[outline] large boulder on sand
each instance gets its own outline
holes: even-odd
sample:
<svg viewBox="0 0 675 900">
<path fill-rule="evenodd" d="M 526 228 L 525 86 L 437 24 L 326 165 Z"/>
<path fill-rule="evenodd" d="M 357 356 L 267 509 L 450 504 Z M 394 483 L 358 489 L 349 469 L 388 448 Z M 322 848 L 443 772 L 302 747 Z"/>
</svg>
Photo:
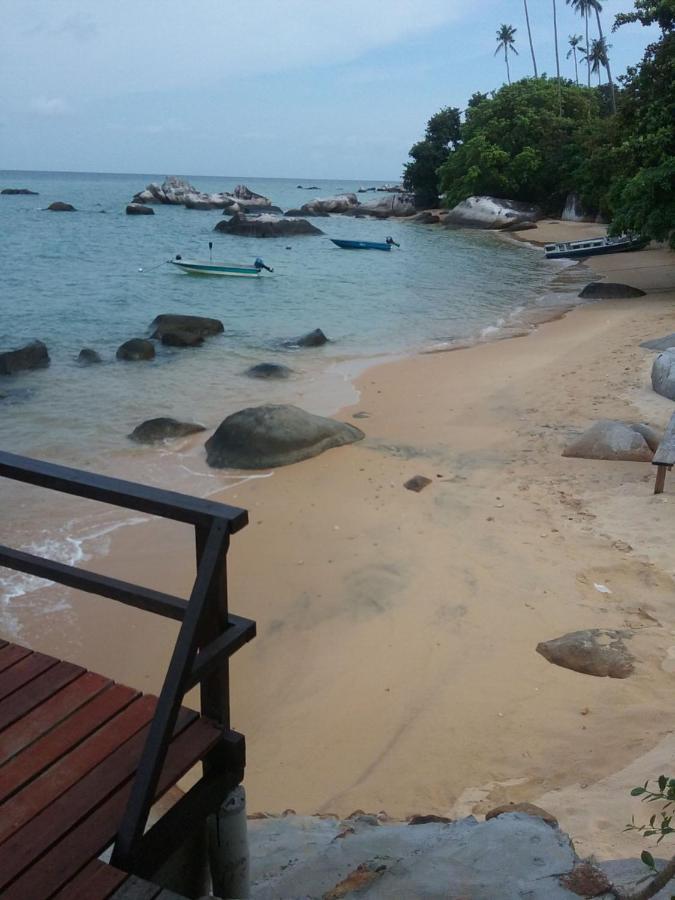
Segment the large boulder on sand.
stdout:
<svg viewBox="0 0 675 900">
<path fill-rule="evenodd" d="M 120 346 L 116 352 L 116 357 L 121 360 L 128 361 L 143 361 L 155 359 L 155 348 L 151 341 L 143 339 L 134 338 L 127 341 Z"/>
<path fill-rule="evenodd" d="M 652 367 L 651 378 L 653 390 L 657 393 L 671 400 L 675 400 L 675 347 L 671 347 L 658 355 L 655 360 Z"/>
<path fill-rule="evenodd" d="M 652 350 L 661 352 L 671 348 L 675 348 L 675 332 L 661 338 L 657 338 L 645 341 L 640 343 L 640 346 Z"/>
<path fill-rule="evenodd" d="M 523 222 L 531 222 L 541 218 L 541 212 L 538 208 L 526 203 L 486 196 L 471 196 L 454 207 L 447 215 L 446 222 L 447 226 L 457 226 L 487 229 L 500 229 L 511 224 Z"/>
<path fill-rule="evenodd" d="M 196 423 L 182 422 L 169 417 L 159 417 L 145 421 L 136 427 L 129 436 L 130 439 L 140 443 L 156 443 L 161 441 L 185 436 L 206 430 L 204 426 Z"/>
<path fill-rule="evenodd" d="M 228 467 L 246 469 L 257 469 L 283 466 L 315 456 L 328 449 L 361 440 L 365 436 L 362 431 L 354 426 L 312 414 L 292 405 L 265 405 L 244 409 L 226 418 L 206 443 L 207 461 L 210 466 L 218 468 Z"/>
<path fill-rule="evenodd" d="M 302 218 L 292 218 L 269 214 L 248 217 L 236 212 L 229 220 L 218 222 L 214 230 L 223 233 L 241 236 L 258 237 L 278 237 L 283 236 L 323 234 L 323 232 Z"/>
<path fill-rule="evenodd" d="M 151 338 L 162 339 L 166 334 L 179 335 L 195 335 L 203 338 L 224 332 L 223 323 L 219 320 L 206 317 L 177 314 L 159 314 L 150 325 Z"/>
<path fill-rule="evenodd" d="M 20 371 L 30 370 L 47 367 L 51 363 L 46 345 L 42 341 L 36 340 L 18 349 L 0 353 L 0 375 L 12 375 Z"/>
<path fill-rule="evenodd" d="M 536 649 L 545 659 L 554 664 L 577 672 L 601 677 L 626 678 L 634 672 L 633 659 L 623 641 L 623 637 L 630 637 L 630 633 L 595 628 L 566 634 L 558 638 L 538 643 Z"/>
<path fill-rule="evenodd" d="M 634 298 L 645 296 L 645 292 L 639 289 L 621 283 L 601 282 L 592 282 L 584 287 L 578 296 L 583 299 L 623 299 Z"/>
<path fill-rule="evenodd" d="M 590 459 L 617 460 L 651 462 L 654 453 L 649 444 L 655 440 L 642 430 L 648 426 L 626 424 L 622 422 L 607 420 L 602 420 L 595 423 L 563 451 L 563 456 Z"/>
</svg>

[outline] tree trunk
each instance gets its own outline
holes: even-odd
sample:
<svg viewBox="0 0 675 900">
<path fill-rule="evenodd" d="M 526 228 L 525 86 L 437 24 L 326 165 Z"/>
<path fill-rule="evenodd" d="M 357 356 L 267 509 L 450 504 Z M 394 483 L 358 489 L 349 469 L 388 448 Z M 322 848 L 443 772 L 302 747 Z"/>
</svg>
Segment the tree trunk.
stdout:
<svg viewBox="0 0 675 900">
<path fill-rule="evenodd" d="M 505 59 L 507 71 L 507 76 L 508 84 L 510 85 L 511 84 L 509 64 L 508 57 L 508 45 L 505 43 L 504 45 Z"/>
<path fill-rule="evenodd" d="M 616 114 L 616 102 L 614 85 L 612 77 L 609 59 L 609 53 L 607 49 L 607 58 L 606 67 L 610 89 L 612 109 L 613 114 Z M 604 44 L 604 40 L 599 11 L 597 7 L 595 9 L 597 21 L 599 37 Z"/>
<path fill-rule="evenodd" d="M 553 11 L 554 33 L 556 64 L 558 88 L 559 106 L 559 112 L 562 116 L 562 97 L 560 77 L 559 51 L 558 46 L 557 17 L 556 0 L 553 0 Z"/>
<path fill-rule="evenodd" d="M 577 61 L 577 57 L 576 46 L 575 48 L 574 46 L 573 51 L 575 70 L 575 77 L 576 85 L 579 86 L 578 69 Z"/>
<path fill-rule="evenodd" d="M 524 0 L 524 4 L 527 27 L 530 46 L 533 65 L 535 78 L 538 78 L 538 74 L 536 61 L 531 32 L 528 10 L 527 0 Z"/>
<path fill-rule="evenodd" d="M 589 89 L 591 86 L 591 65 L 590 60 L 588 55 L 590 50 L 589 43 L 588 18 L 588 9 L 585 12 L 585 32 L 586 46 L 587 68 L 587 85 Z"/>
</svg>

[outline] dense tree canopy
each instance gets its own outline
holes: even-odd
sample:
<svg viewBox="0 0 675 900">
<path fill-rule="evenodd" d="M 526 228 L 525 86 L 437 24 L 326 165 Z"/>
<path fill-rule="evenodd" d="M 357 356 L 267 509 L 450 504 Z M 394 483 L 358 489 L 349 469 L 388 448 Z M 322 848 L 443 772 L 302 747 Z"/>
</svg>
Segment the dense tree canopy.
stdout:
<svg viewBox="0 0 675 900">
<path fill-rule="evenodd" d="M 538 203 L 549 213 L 559 215 L 568 192 L 578 192 L 586 209 L 609 219 L 613 233 L 628 231 L 675 244 L 675 0 L 635 0 L 634 12 L 617 15 L 614 29 L 628 22 L 659 25 L 661 37 L 647 48 L 643 60 L 618 79 L 619 91 L 609 83 L 593 89 L 556 78 L 529 78 L 503 87 L 489 95 L 476 93 L 469 99 L 462 124 L 457 109 L 444 109 L 438 115 L 447 126 L 435 132 L 430 119 L 425 138 L 410 150 L 414 161 L 406 166 L 405 181 L 422 203 L 442 189 L 446 205 L 453 206 L 470 195 L 483 194 Z"/>
</svg>

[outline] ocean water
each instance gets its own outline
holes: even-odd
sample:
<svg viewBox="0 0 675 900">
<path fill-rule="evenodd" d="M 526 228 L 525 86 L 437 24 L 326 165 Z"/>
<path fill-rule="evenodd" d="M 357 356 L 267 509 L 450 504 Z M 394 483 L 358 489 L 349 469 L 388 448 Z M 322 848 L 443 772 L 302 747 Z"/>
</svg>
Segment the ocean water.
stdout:
<svg viewBox="0 0 675 900">
<path fill-rule="evenodd" d="M 0 405 L 3 449 L 207 495 L 237 482 L 238 476 L 206 469 L 200 440 L 149 449 L 132 444 L 126 435 L 143 420 L 160 415 L 200 422 L 212 430 L 227 415 L 246 406 L 269 402 L 291 402 L 323 415 L 357 399 L 350 378 L 370 361 L 495 336 L 540 307 L 570 302 L 551 282 L 561 271 L 561 265 L 545 261 L 541 251 L 482 232 L 445 230 L 394 219 L 384 221 L 334 216 L 312 220 L 325 235 L 262 240 L 223 235 L 212 230 L 223 214 L 190 210 L 177 206 L 154 206 L 155 216 L 126 216 L 125 207 L 135 192 L 165 176 L 0 171 L 0 187 L 29 188 L 39 196 L 0 196 L 0 260 L 4 280 L 0 297 L 0 350 L 13 349 L 36 337 L 48 344 L 50 368 L 2 379 Z M 59 502 L 58 523 L 37 531 L 35 522 L 49 520 L 55 497 L 2 483 L 3 506 L 12 504 L 11 533 L 0 540 L 68 561 L 82 561 L 123 520 L 109 511 L 80 515 L 70 501 Z M 183 313 L 221 318 L 226 332 L 193 349 L 158 348 L 155 361 L 144 363 L 116 362 L 116 347 L 129 338 L 146 336 L 151 322 L 160 313 Z M 189 176 L 183 176 L 203 192 L 230 190 L 242 182 L 284 209 L 299 206 L 310 198 L 357 190 L 359 182 Z M 213 258 L 249 262 L 261 255 L 275 274 L 258 279 L 188 277 L 164 262 L 175 255 L 208 257 L 208 241 L 214 241 Z M 402 246 L 390 253 L 342 251 L 328 237 L 382 240 L 389 234 Z M 270 383 L 243 376 L 245 368 L 262 361 L 281 362 L 295 370 L 290 380 Z M 0 573 L 0 617 L 36 580 Z M 319 326 L 331 340 L 325 347 L 301 350 L 284 347 L 284 342 Z M 95 348 L 105 363 L 84 368 L 75 362 L 81 347 Z M 51 213 L 44 209 L 58 199 L 76 206 L 75 213 Z M 318 185 L 318 191 L 299 190 L 298 183 Z M 383 195 L 367 193 L 364 201 Z"/>
</svg>

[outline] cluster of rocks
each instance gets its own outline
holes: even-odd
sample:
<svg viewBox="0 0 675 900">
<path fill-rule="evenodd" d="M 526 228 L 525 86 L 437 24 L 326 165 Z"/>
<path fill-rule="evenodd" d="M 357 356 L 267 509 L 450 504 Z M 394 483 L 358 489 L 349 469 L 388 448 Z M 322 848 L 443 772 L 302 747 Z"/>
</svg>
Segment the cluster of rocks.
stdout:
<svg viewBox="0 0 675 900">
<path fill-rule="evenodd" d="M 189 209 L 204 210 L 221 209 L 230 213 L 245 212 L 252 210 L 270 210 L 275 209 L 268 198 L 254 192 L 244 185 L 238 185 L 233 192 L 203 193 L 186 181 L 175 176 L 168 176 L 161 185 L 152 182 L 143 190 L 134 195 L 129 206 L 135 206 L 149 204 L 182 205 Z"/>
</svg>

